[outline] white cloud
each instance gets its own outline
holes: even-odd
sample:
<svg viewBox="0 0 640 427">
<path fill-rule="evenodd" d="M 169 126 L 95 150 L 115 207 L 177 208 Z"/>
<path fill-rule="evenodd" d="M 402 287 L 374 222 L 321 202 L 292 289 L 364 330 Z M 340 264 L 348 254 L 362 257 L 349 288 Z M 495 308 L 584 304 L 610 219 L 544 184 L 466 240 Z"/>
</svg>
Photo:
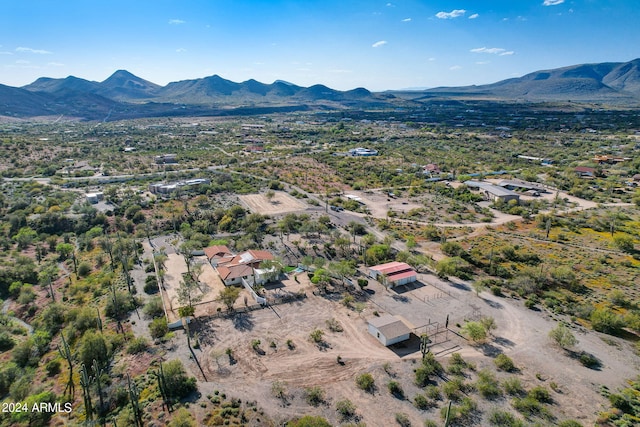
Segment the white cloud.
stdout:
<svg viewBox="0 0 640 427">
<path fill-rule="evenodd" d="M 352 70 L 342 69 L 328 69 L 330 70 L 326 70 L 330 73 L 334 73 L 341 74 L 350 73 L 354 72 Z"/>
<path fill-rule="evenodd" d="M 387 3 L 386 6 L 389 7 L 395 7 L 395 5 L 391 3 Z"/>
<path fill-rule="evenodd" d="M 430 61 L 436 61 L 436 58 L 435 57 L 431 57 L 427 59 Z"/>
<path fill-rule="evenodd" d="M 544 0 L 543 5 L 544 6 L 553 6 L 558 5 L 564 3 L 565 0 Z"/>
<path fill-rule="evenodd" d="M 34 49 L 26 47 L 18 47 L 14 50 L 16 50 L 16 52 L 20 52 L 38 54 L 52 54 L 52 52 L 44 50 L 38 49 Z"/>
<path fill-rule="evenodd" d="M 462 9 L 455 9 L 457 10 L 453 10 L 450 12 L 446 12 L 442 11 L 438 12 L 435 16 L 440 19 L 453 19 L 462 16 L 466 13 L 466 10 Z"/>
<path fill-rule="evenodd" d="M 387 44 L 387 41 L 383 40 L 382 40 L 372 44 L 373 49 Z"/>
<path fill-rule="evenodd" d="M 410 18 L 406 18 L 401 21 L 403 22 L 409 22 L 413 20 Z"/>
<path fill-rule="evenodd" d="M 176 49 L 177 54 L 178 53 L 182 53 L 187 51 L 187 49 L 183 48 L 180 48 Z"/>
<path fill-rule="evenodd" d="M 186 21 L 178 19 L 171 19 L 167 22 L 171 25 L 177 25 L 186 24 Z"/>
<path fill-rule="evenodd" d="M 506 49 L 500 48 L 492 48 L 482 47 L 480 48 L 475 48 L 470 50 L 470 52 L 475 53 L 479 53 L 496 54 L 501 56 L 512 55 L 516 52 L 512 51 L 507 51 Z"/>
<path fill-rule="evenodd" d="M 22 65 L 30 64 L 30 61 L 24 60 L 18 60 L 14 62 L 17 64 Z"/>
<path fill-rule="evenodd" d="M 12 52 L 4 51 L 0 51 L 0 55 L 10 55 L 14 54 Z"/>
<path fill-rule="evenodd" d="M 467 18 L 470 19 L 475 19 L 479 17 L 479 15 L 480 14 L 476 13 L 471 15 Z"/>
<path fill-rule="evenodd" d="M 490 61 L 477 61 L 476 64 L 479 65 L 484 65 L 489 64 L 492 62 Z"/>
<path fill-rule="evenodd" d="M 458 65 L 455 65 L 451 67 L 448 69 L 453 71 L 462 69 L 462 67 Z"/>
</svg>

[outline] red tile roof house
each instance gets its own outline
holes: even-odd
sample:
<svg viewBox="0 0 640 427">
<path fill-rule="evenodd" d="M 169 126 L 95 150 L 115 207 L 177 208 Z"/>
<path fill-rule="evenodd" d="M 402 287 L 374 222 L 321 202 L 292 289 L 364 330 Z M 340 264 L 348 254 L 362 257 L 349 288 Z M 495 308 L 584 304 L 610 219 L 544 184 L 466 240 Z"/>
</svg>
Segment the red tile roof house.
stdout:
<svg viewBox="0 0 640 427">
<path fill-rule="evenodd" d="M 385 264 L 369 267 L 370 272 L 370 276 L 384 284 L 385 282 L 391 287 L 393 287 L 417 281 L 417 272 L 408 264 L 401 262 L 390 262 Z"/>
<path fill-rule="evenodd" d="M 255 250 L 250 250 L 237 255 L 232 254 L 230 250 L 225 246 L 213 246 L 204 249 L 205 253 L 213 266 L 220 276 L 223 282 L 226 286 L 237 285 L 242 285 L 242 278 L 252 285 L 255 282 L 261 283 L 265 281 L 259 268 L 262 261 L 269 260 L 273 260 L 274 256 L 269 251 Z"/>
</svg>

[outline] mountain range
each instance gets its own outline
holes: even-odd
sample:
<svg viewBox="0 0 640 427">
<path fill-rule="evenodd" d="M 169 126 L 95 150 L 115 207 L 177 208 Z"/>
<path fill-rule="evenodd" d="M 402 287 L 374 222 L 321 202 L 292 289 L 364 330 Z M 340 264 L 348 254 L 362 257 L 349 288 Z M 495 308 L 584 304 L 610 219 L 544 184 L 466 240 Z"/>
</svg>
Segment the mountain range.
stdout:
<svg viewBox="0 0 640 427">
<path fill-rule="evenodd" d="M 216 75 L 197 79 L 174 82 L 161 86 L 138 77 L 125 70 L 119 70 L 102 82 L 91 81 L 72 76 L 65 78 L 41 78 L 21 88 L 0 85 L 0 117 L 27 118 L 40 116 L 63 115 L 88 120 L 113 120 L 141 117 L 237 114 L 265 114 L 269 112 L 318 109 L 383 108 L 414 106 L 443 99 L 465 99 L 513 102 L 552 102 L 565 101 L 634 107 L 640 106 L 640 58 L 624 63 L 583 64 L 548 70 L 537 71 L 518 78 L 509 79 L 486 85 L 459 87 L 442 87 L 423 90 L 373 93 L 363 88 L 346 91 L 337 91 L 321 84 L 305 87 L 279 80 L 271 84 L 264 84 L 252 79 L 241 83 L 236 83 Z"/>
</svg>

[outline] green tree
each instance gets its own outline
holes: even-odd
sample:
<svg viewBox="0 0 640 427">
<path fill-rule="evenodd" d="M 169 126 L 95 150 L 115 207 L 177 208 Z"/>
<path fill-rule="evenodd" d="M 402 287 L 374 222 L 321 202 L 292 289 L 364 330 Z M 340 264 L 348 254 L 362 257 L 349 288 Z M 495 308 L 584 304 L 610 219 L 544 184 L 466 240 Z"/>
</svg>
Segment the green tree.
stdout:
<svg viewBox="0 0 640 427">
<path fill-rule="evenodd" d="M 233 286 L 225 286 L 225 288 L 220 291 L 219 298 L 222 303 L 226 306 L 229 311 L 233 311 L 233 306 L 238 297 L 240 293 L 240 288 Z"/>
<path fill-rule="evenodd" d="M 74 245 L 70 243 L 58 243 L 56 246 L 56 252 L 58 253 L 61 260 L 65 260 L 69 258 L 69 257 L 74 251 Z"/>
<path fill-rule="evenodd" d="M 100 367 L 106 367 L 109 361 L 109 351 L 103 335 L 90 330 L 85 332 L 79 344 L 79 361 L 87 366 L 92 366 L 94 359 Z"/>
<path fill-rule="evenodd" d="M 149 325 L 150 334 L 152 338 L 157 339 L 164 337 L 169 331 L 167 321 L 165 317 L 160 317 L 153 319 Z"/>
<path fill-rule="evenodd" d="M 618 334 L 625 325 L 624 319 L 607 308 L 599 308 L 592 311 L 590 318 L 593 329 L 599 332 L 610 334 Z"/>
<path fill-rule="evenodd" d="M 17 243 L 18 250 L 23 250 L 33 243 L 33 242 L 37 237 L 37 232 L 29 227 L 22 227 L 14 237 L 14 239 Z"/>
<path fill-rule="evenodd" d="M 188 376 L 181 360 L 175 359 L 162 364 L 165 384 L 170 398 L 179 400 L 187 396 L 197 390 L 196 379 Z"/>
<path fill-rule="evenodd" d="M 203 295 L 199 288 L 197 283 L 192 276 L 190 272 L 184 274 L 182 279 L 179 284 L 177 291 L 178 302 L 183 305 L 187 305 L 189 307 L 193 307 L 193 304 L 199 302 L 203 297 Z"/>
<path fill-rule="evenodd" d="M 347 276 L 351 276 L 355 274 L 356 270 L 351 261 L 342 260 L 337 262 L 333 262 L 329 264 L 329 269 L 340 277 L 344 286 L 345 283 L 345 279 Z"/>
</svg>

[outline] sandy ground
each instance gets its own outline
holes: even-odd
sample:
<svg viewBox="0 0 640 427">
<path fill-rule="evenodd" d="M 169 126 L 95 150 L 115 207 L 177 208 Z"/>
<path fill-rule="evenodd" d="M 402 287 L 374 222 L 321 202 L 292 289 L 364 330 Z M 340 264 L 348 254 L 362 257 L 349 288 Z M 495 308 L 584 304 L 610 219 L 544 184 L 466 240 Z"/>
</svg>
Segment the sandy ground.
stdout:
<svg viewBox="0 0 640 427">
<path fill-rule="evenodd" d="M 598 411 L 606 409 L 606 401 L 599 393 L 600 386 L 605 385 L 613 390 L 624 385 L 624 379 L 636 376 L 640 365 L 627 342 L 572 326 L 579 343 L 576 349 L 591 352 L 603 363 L 600 370 L 587 369 L 549 341 L 548 332 L 558 323 L 546 314 L 524 308 L 520 301 L 481 293 L 479 297 L 464 283 L 444 282 L 433 276 L 421 275 L 419 284 L 390 291 L 371 280 L 365 311 L 358 313 L 340 304 L 341 295 L 326 297 L 312 295 L 309 285 L 306 300 L 238 314 L 229 318 L 199 318 L 194 326 L 202 347 L 195 352 L 203 372 L 180 344 L 174 348 L 198 379 L 201 393 L 206 395 L 220 389 L 245 400 L 256 401 L 275 421 L 283 421 L 296 415 L 312 413 L 325 416 L 334 423 L 338 423 L 334 406 L 337 401 L 348 398 L 356 405 L 360 419 L 369 425 L 395 425 L 394 414 L 399 411 L 408 414 L 414 425 L 421 425 L 425 418 L 440 419 L 437 410 L 417 411 L 408 399 L 394 399 L 385 388 L 390 377 L 382 367 L 387 361 L 409 399 L 421 391 L 412 383 L 413 371 L 420 356 L 416 339 L 403 346 L 391 349 L 384 347 L 368 333 L 366 319 L 373 317 L 375 312 L 396 314 L 417 327 L 439 322 L 441 329 L 448 314 L 450 332 L 443 332 L 431 349 L 444 365 L 452 352 L 458 352 L 479 367 L 494 369 L 492 358 L 503 352 L 509 355 L 520 369 L 516 374 L 497 373 L 500 379 L 515 374 L 527 389 L 539 385 L 557 384 L 559 392 L 553 392 L 554 406 L 549 409 L 561 419 L 574 418 L 587 425 L 592 424 Z M 483 316 L 493 316 L 498 326 L 489 341 L 481 346 L 473 346 L 456 334 L 465 319 L 475 319 Z M 371 371 L 379 389 L 372 395 L 359 390 L 354 383 L 355 375 Z M 318 386 L 325 391 L 325 405 L 310 407 L 304 399 L 304 388 Z M 286 402 L 273 396 L 271 387 L 277 380 L 285 386 L 287 396 Z M 319 346 L 309 341 L 309 333 L 316 328 L 323 329 L 325 345 Z M 344 332 L 331 332 L 325 322 L 335 318 L 344 328 Z M 484 411 L 496 405 L 474 396 Z M 259 350 L 255 352 L 251 345 L 253 340 L 260 340 Z M 233 351 L 233 362 L 224 353 L 228 347 Z M 294 347 L 289 350 L 286 340 L 292 340 Z M 336 363 L 339 355 L 345 364 Z M 499 404 L 509 406 L 507 400 Z"/>
<path fill-rule="evenodd" d="M 263 194 L 256 194 L 242 195 L 238 196 L 242 203 L 253 212 L 265 215 L 274 215 L 305 210 L 307 206 L 302 202 L 289 195 L 285 192 L 276 191 L 274 197 L 270 200 Z"/>
</svg>

